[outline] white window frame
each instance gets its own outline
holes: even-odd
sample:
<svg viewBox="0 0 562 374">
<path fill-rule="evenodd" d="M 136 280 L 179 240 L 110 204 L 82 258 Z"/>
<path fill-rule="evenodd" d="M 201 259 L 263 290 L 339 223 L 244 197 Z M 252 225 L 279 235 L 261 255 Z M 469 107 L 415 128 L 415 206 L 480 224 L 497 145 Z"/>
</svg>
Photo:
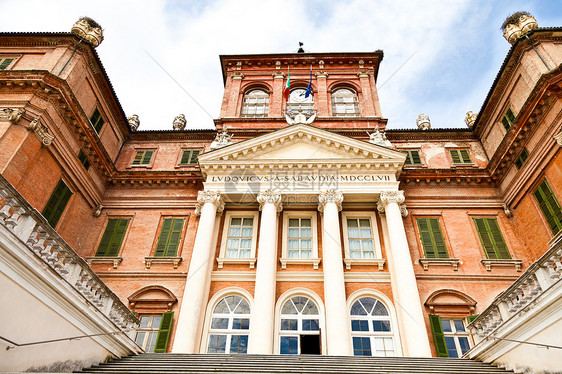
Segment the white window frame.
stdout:
<svg viewBox="0 0 562 374">
<path fill-rule="evenodd" d="M 162 314 L 147 314 L 139 316 L 139 320 L 145 317 L 148 317 L 148 323 L 146 327 L 139 327 L 136 332 L 135 339 L 136 343 L 137 337 L 140 333 L 145 333 L 142 344 L 138 344 L 148 353 L 153 353 L 155 348 L 161 322 Z M 153 318 L 157 318 L 160 317 L 160 321 L 157 327 L 150 327 L 155 319 Z M 153 336 L 153 340 L 154 345 L 151 350 L 147 350 L 148 346 L 151 336 Z"/>
<path fill-rule="evenodd" d="M 217 258 L 218 268 L 222 269 L 224 264 L 248 264 L 250 269 L 254 269 L 256 261 L 257 236 L 258 226 L 259 212 L 255 211 L 230 211 L 226 213 L 223 230 L 219 257 Z M 246 258 L 226 258 L 226 249 L 230 224 L 232 218 L 253 218 L 252 235 L 252 240 L 250 257 Z"/>
<path fill-rule="evenodd" d="M 378 266 L 378 270 L 381 271 L 384 269 L 385 259 L 382 258 L 382 253 L 375 213 L 364 212 L 344 211 L 342 215 L 344 250 L 345 255 L 344 260 L 347 270 L 350 270 L 352 265 L 369 265 Z M 371 224 L 371 230 L 374 249 L 374 258 L 370 259 L 365 259 L 351 258 L 349 245 L 349 241 L 347 219 L 369 219 Z"/>
<path fill-rule="evenodd" d="M 314 269 L 316 271 L 321 260 L 318 256 L 318 236 L 317 215 L 315 211 L 306 211 L 302 212 L 298 211 L 288 211 L 283 213 L 282 247 L 282 255 L 280 259 L 282 269 L 286 269 L 287 264 L 312 264 Z M 288 233 L 289 219 L 292 218 L 311 218 L 312 244 L 312 253 L 311 258 L 304 259 L 300 258 L 288 258 Z"/>
<path fill-rule="evenodd" d="M 251 325 L 251 313 L 253 305 L 249 299 L 244 295 L 237 292 L 229 293 L 224 294 L 220 297 L 213 299 L 213 304 L 209 303 L 210 308 L 206 322 L 206 337 L 204 346 L 201 347 L 201 353 L 212 354 L 246 354 L 248 353 L 231 353 L 230 350 L 231 340 L 233 335 L 248 335 L 249 340 L 250 329 L 233 329 L 232 326 L 234 318 L 241 318 L 250 320 L 250 327 Z M 250 310 L 250 314 L 236 314 L 232 313 L 224 314 L 215 314 L 214 311 L 220 301 L 229 296 L 239 297 L 248 303 Z M 207 353 L 211 335 L 226 335 L 225 352 L 223 353 Z M 210 328 L 213 317 L 226 318 L 228 319 L 228 325 L 227 329 L 219 329 L 219 331 L 214 331 Z"/>
<path fill-rule="evenodd" d="M 279 330 L 279 354 L 281 354 L 280 350 L 281 348 L 281 341 L 282 337 L 297 337 L 297 355 L 301 355 L 300 335 L 316 335 L 320 336 L 320 309 L 318 305 L 314 299 L 308 296 L 304 295 L 293 295 L 285 300 L 281 305 L 281 311 L 279 314 L 280 323 Z M 308 299 L 307 303 L 312 302 L 315 306 L 317 310 L 318 314 L 313 314 L 305 315 L 301 312 L 295 315 L 282 314 L 283 306 L 293 298 L 302 297 Z M 314 320 L 314 319 L 318 320 L 319 330 L 303 330 L 302 328 L 303 320 Z M 297 320 L 297 330 L 282 330 L 281 327 L 283 319 Z"/>
</svg>

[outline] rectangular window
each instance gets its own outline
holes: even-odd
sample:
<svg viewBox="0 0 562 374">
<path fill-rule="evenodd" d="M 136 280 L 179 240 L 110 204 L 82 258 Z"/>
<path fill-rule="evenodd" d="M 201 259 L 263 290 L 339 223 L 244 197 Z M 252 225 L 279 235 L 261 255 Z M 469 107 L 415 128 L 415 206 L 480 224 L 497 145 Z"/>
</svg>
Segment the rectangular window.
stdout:
<svg viewBox="0 0 562 374">
<path fill-rule="evenodd" d="M 151 163 L 153 154 L 154 154 L 154 150 L 137 150 L 134 158 L 132 164 L 133 166 L 148 165 Z"/>
<path fill-rule="evenodd" d="M 449 258 L 449 256 L 445 245 L 445 241 L 443 236 L 438 218 L 417 218 L 416 220 L 424 252 L 425 258 Z"/>
<path fill-rule="evenodd" d="M 145 315 L 140 317 L 140 324 L 136 334 L 135 342 L 141 347 L 148 353 L 153 353 L 155 347 L 161 321 L 162 317 L 161 315 Z"/>
<path fill-rule="evenodd" d="M 522 167 L 527 158 L 528 158 L 529 154 L 526 148 L 524 148 L 520 154 L 515 162 L 516 168 L 519 169 Z"/>
<path fill-rule="evenodd" d="M 514 123 L 515 121 L 515 116 L 513 111 L 510 106 L 505 114 L 502 120 L 502 123 L 507 132 L 508 131 Z"/>
<path fill-rule="evenodd" d="M 466 331 L 463 320 L 441 319 L 441 320 L 442 329 L 447 350 L 448 356 L 454 358 L 462 357 L 470 348 L 469 339 L 469 335 Z"/>
<path fill-rule="evenodd" d="M 455 149 L 449 150 L 449 152 L 453 163 L 454 165 L 461 164 L 472 164 L 472 161 L 470 157 L 469 151 L 465 149 L 461 150 Z"/>
<path fill-rule="evenodd" d="M 173 257 L 177 255 L 179 244 L 180 244 L 181 236 L 185 219 L 183 218 L 164 218 L 163 221 L 154 256 L 167 257 Z"/>
<path fill-rule="evenodd" d="M 548 224 L 554 235 L 556 235 L 562 228 L 562 211 L 559 202 L 556 197 L 553 193 L 549 185 L 545 179 L 539 186 L 534 193 L 534 195 L 545 218 Z"/>
<path fill-rule="evenodd" d="M 82 164 L 86 170 L 88 170 L 90 166 L 90 163 L 86 155 L 83 151 L 84 150 L 80 150 L 78 157 L 79 160 Z"/>
<path fill-rule="evenodd" d="M 13 58 L 0 58 L 0 70 L 4 70 L 8 68 L 15 59 Z"/>
<path fill-rule="evenodd" d="M 254 219 L 253 217 L 231 217 L 226 247 L 226 258 L 249 258 L 251 255 Z"/>
<path fill-rule="evenodd" d="M 351 258 L 361 259 L 364 258 L 375 258 L 373 238 L 370 219 L 366 218 L 365 219 L 347 218 L 347 228 L 349 248 L 349 253 Z"/>
<path fill-rule="evenodd" d="M 312 258 L 312 218 L 290 218 L 288 226 L 288 238 L 287 236 L 288 243 L 287 250 L 288 258 Z"/>
<path fill-rule="evenodd" d="M 496 218 L 473 218 L 479 236 L 487 258 L 492 259 L 511 259 L 511 258 Z"/>
<path fill-rule="evenodd" d="M 61 178 L 58 183 L 54 190 L 45 207 L 42 213 L 52 227 L 54 228 L 57 224 L 62 214 L 72 195 L 71 191 L 66 185 Z"/>
<path fill-rule="evenodd" d="M 420 154 L 418 150 L 404 150 L 400 152 L 406 153 L 407 157 L 405 163 L 405 165 L 420 165 L 422 164 Z"/>
<path fill-rule="evenodd" d="M 104 233 L 96 254 L 96 256 L 105 256 L 114 257 L 118 255 L 126 232 L 130 219 L 109 219 Z"/>
<path fill-rule="evenodd" d="M 371 356 L 371 345 L 370 338 L 368 337 L 353 337 L 353 342 L 354 356 Z"/>
<path fill-rule="evenodd" d="M 280 354 L 298 354 L 298 337 L 294 336 L 282 336 L 280 340 L 281 345 L 280 350 Z"/>
<path fill-rule="evenodd" d="M 105 123 L 103 118 L 97 107 L 96 106 L 93 113 L 90 118 L 90 121 L 92 125 L 96 132 L 97 133 L 99 134 L 104 124 Z"/>
<path fill-rule="evenodd" d="M 180 161 L 180 165 L 197 165 L 198 161 L 198 156 L 200 152 L 199 150 L 183 150 L 182 152 L 182 156 Z"/>
</svg>

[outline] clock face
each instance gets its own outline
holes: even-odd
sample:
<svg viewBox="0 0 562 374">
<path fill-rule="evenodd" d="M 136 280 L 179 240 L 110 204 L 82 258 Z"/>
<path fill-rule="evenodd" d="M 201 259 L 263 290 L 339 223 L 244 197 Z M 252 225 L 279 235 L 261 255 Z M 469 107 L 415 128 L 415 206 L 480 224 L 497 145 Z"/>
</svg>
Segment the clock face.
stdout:
<svg viewBox="0 0 562 374">
<path fill-rule="evenodd" d="M 292 91 L 291 91 L 290 95 L 289 102 L 294 103 L 309 103 L 313 102 L 313 98 L 311 93 L 308 97 L 308 98 L 305 97 L 306 91 L 306 89 L 299 88 Z"/>
</svg>

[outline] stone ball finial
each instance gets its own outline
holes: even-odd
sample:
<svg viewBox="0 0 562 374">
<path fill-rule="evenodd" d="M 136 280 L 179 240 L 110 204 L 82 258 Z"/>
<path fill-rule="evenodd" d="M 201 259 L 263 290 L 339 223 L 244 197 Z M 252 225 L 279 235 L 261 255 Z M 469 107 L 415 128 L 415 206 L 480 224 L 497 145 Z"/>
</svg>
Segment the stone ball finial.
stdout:
<svg viewBox="0 0 562 374">
<path fill-rule="evenodd" d="M 180 114 L 174 118 L 173 125 L 173 129 L 177 131 L 181 131 L 185 129 L 186 125 L 186 119 L 184 114 Z"/>
<path fill-rule="evenodd" d="M 140 120 L 138 115 L 134 114 L 133 115 L 127 118 L 129 126 L 131 127 L 132 131 L 137 131 L 140 125 Z"/>
<path fill-rule="evenodd" d="M 477 113 L 476 115 L 473 111 L 468 111 L 466 114 L 465 120 L 464 120 L 467 126 L 471 129 L 474 125 L 475 121 L 477 117 Z"/>
<path fill-rule="evenodd" d="M 103 41 L 103 30 L 101 26 L 95 21 L 91 18 L 87 17 L 82 17 L 72 26 L 71 33 L 75 34 L 81 38 L 91 43 L 95 48 Z"/>
<path fill-rule="evenodd" d="M 514 44 L 518 38 L 539 26 L 536 20 L 530 13 L 523 11 L 519 11 L 507 17 L 501 27 L 504 37 L 509 43 Z"/>
<path fill-rule="evenodd" d="M 420 113 L 417 118 L 416 121 L 416 123 L 419 129 L 422 130 L 427 130 L 431 128 L 431 125 L 429 116 L 423 113 Z"/>
</svg>

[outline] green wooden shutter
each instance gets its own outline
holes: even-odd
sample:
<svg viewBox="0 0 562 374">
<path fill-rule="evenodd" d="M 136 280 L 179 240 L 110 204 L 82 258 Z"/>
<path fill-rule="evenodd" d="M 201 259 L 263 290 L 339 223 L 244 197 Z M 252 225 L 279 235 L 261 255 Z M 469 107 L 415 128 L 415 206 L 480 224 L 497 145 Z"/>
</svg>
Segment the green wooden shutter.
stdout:
<svg viewBox="0 0 562 374">
<path fill-rule="evenodd" d="M 461 158 L 459 150 L 449 150 L 453 164 L 460 164 L 461 162 Z"/>
<path fill-rule="evenodd" d="M 506 116 L 511 123 L 512 125 L 515 121 L 515 117 L 516 118 L 514 113 L 512 109 L 510 108 L 509 107 L 506 113 Z"/>
<path fill-rule="evenodd" d="M 140 165 L 142 161 L 144 155 L 144 151 L 136 151 L 136 153 L 132 164 L 135 165 Z"/>
<path fill-rule="evenodd" d="M 62 179 L 60 179 L 52 194 L 47 203 L 42 213 L 52 227 L 54 228 L 57 224 L 69 200 L 72 195 L 71 191 L 66 185 Z"/>
<path fill-rule="evenodd" d="M 478 314 L 474 314 L 476 315 L 471 315 L 467 317 L 467 321 L 469 324 L 473 322 L 471 321 L 473 321 L 480 315 Z"/>
<path fill-rule="evenodd" d="M 190 159 L 190 152 L 192 152 L 188 150 L 184 150 L 182 153 L 182 156 L 180 162 L 181 165 L 186 164 L 188 164 Z"/>
<path fill-rule="evenodd" d="M 150 164 L 154 151 L 150 150 L 151 151 L 144 151 L 144 155 L 143 156 L 141 164 L 146 165 Z"/>
<path fill-rule="evenodd" d="M 502 234 L 496 219 L 492 218 L 490 219 L 485 219 L 485 222 L 488 226 L 497 256 L 501 259 L 510 259 L 511 257 L 508 250 Z"/>
<path fill-rule="evenodd" d="M 191 154 L 189 163 L 192 164 L 197 164 L 198 160 L 198 156 L 200 152 L 201 151 L 196 150 L 192 150 L 194 151 L 191 151 Z"/>
<path fill-rule="evenodd" d="M 11 63 L 14 59 L 0 59 L 0 70 L 3 70 L 7 68 Z"/>
<path fill-rule="evenodd" d="M 473 218 L 474 222 L 487 258 L 492 259 L 509 259 L 511 258 L 496 218 Z"/>
<path fill-rule="evenodd" d="M 493 259 L 497 258 L 496 254 L 494 250 L 493 244 L 486 226 L 484 219 L 473 218 L 476 227 L 483 247 L 487 258 Z"/>
<path fill-rule="evenodd" d="M 103 236 L 95 256 L 117 256 L 121 247 L 129 221 L 129 219 L 109 219 Z"/>
<path fill-rule="evenodd" d="M 93 127 L 98 134 L 101 130 L 104 124 L 104 120 L 102 116 L 97 107 L 96 107 L 90 118 L 90 121 Z"/>
<path fill-rule="evenodd" d="M 438 357 L 449 357 L 444 337 L 444 335 L 440 319 L 438 316 L 430 314 L 429 317 L 431 328 L 433 335 L 435 346 L 436 352 Z"/>
<path fill-rule="evenodd" d="M 438 218 L 418 218 L 416 219 L 424 252 L 426 258 L 449 258 L 446 248 L 445 243 L 440 226 Z"/>
<path fill-rule="evenodd" d="M 170 257 L 176 256 L 180 241 L 184 222 L 184 218 L 176 218 L 173 223 L 171 232 L 166 251 L 166 255 Z"/>
<path fill-rule="evenodd" d="M 161 232 L 158 241 L 154 256 L 166 256 L 171 257 L 176 256 L 180 240 L 184 222 L 184 218 L 165 218 L 163 222 Z"/>
<path fill-rule="evenodd" d="M 517 169 L 520 169 L 528 157 L 530 155 L 525 147 L 520 154 L 515 162 Z"/>
<path fill-rule="evenodd" d="M 82 164 L 86 170 L 88 170 L 90 166 L 89 160 L 83 151 L 84 150 L 80 150 L 78 157 L 79 160 Z"/>
<path fill-rule="evenodd" d="M 460 154 L 462 162 L 463 163 L 472 163 L 469 152 L 468 150 L 460 150 Z"/>
<path fill-rule="evenodd" d="M 154 256 L 165 256 L 168 241 L 171 233 L 173 218 L 164 218 L 161 229 Z"/>
<path fill-rule="evenodd" d="M 411 151 L 412 164 L 421 164 L 421 160 L 420 155 L 418 151 Z"/>
<path fill-rule="evenodd" d="M 161 322 L 156 340 L 154 352 L 157 353 L 165 353 L 167 349 L 169 339 L 171 331 L 172 324 L 174 312 L 166 312 L 163 313 Z"/>
<path fill-rule="evenodd" d="M 534 191 L 534 195 L 545 218 L 554 235 L 556 235 L 562 228 L 562 211 L 559 203 L 556 197 L 553 193 L 549 186 L 547 181 L 545 179 L 539 186 L 535 192 Z"/>
</svg>

